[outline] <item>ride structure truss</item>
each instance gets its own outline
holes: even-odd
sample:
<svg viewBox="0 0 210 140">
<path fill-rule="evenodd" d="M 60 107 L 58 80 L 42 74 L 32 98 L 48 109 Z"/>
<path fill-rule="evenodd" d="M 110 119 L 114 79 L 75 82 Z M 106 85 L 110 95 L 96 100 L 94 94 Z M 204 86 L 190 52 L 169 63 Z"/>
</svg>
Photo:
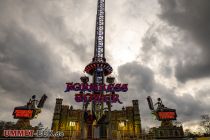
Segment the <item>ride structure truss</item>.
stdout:
<svg viewBox="0 0 210 140">
<path fill-rule="evenodd" d="M 92 75 L 93 77 L 93 83 L 96 84 L 104 84 L 104 77 L 107 76 L 112 73 L 113 70 L 111 66 L 106 62 L 105 53 L 105 0 L 98 0 L 97 9 L 96 22 L 95 35 L 95 39 L 94 56 L 91 63 L 90 63 L 86 66 L 84 71 L 88 74 Z M 92 110 L 95 114 L 98 121 L 99 120 L 103 113 L 104 107 L 103 103 L 98 103 L 92 102 Z M 105 94 L 102 92 L 93 92 L 93 94 Z"/>
</svg>

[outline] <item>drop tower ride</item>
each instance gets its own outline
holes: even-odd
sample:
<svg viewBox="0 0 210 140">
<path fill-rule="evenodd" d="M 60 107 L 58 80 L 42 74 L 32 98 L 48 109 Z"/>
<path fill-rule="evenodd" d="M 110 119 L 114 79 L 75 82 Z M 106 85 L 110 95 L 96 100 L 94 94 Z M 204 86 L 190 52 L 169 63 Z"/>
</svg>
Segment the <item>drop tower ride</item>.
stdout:
<svg viewBox="0 0 210 140">
<path fill-rule="evenodd" d="M 92 83 L 88 84 L 89 80 L 89 76 L 84 76 L 80 77 L 82 84 L 78 83 L 68 82 L 65 92 L 76 91 L 81 91 L 75 94 L 75 102 L 83 102 L 82 110 L 74 109 L 73 110 L 73 106 L 62 105 L 62 99 L 58 98 L 56 100 L 55 110 L 54 113 L 52 126 L 52 130 L 57 131 L 62 131 L 66 132 L 65 137 L 72 138 L 73 131 L 78 132 L 74 135 L 82 140 L 87 139 L 96 139 L 105 140 L 119 139 L 118 137 L 124 136 L 124 132 L 127 132 L 124 137 L 131 137 L 136 138 L 140 136 L 141 128 L 140 113 L 139 109 L 138 100 L 132 100 L 133 106 L 122 107 L 122 110 L 116 110 L 112 111 L 111 108 L 113 103 L 118 103 L 122 104 L 118 97 L 120 96 L 115 92 L 127 92 L 128 88 L 128 84 L 114 83 L 115 77 L 110 76 L 113 70 L 111 66 L 106 62 L 105 53 L 105 0 L 98 0 L 97 7 L 95 35 L 94 54 L 91 62 L 85 67 L 84 72 L 92 76 Z M 75 122 L 75 126 L 72 125 L 74 121 Z"/>
<path fill-rule="evenodd" d="M 104 84 L 105 78 L 105 76 L 107 76 L 111 74 L 113 69 L 112 68 L 106 61 L 105 54 L 105 0 L 98 0 L 97 9 L 96 21 L 95 36 L 94 56 L 91 63 L 90 63 L 86 66 L 84 71 L 93 77 L 93 84 L 95 84 L 99 85 Z M 95 116 L 97 121 L 99 121 L 102 117 L 103 119 L 104 107 L 104 103 L 102 102 L 97 102 L 92 101 L 92 112 L 93 112 Z M 100 128 L 100 136 L 101 138 L 105 136 L 107 132 L 106 129 L 106 125 L 104 128 L 104 125 L 101 125 Z M 111 103 L 107 102 L 109 113 L 108 119 L 110 122 L 111 114 Z M 111 139 L 111 124 L 109 124 L 108 135 L 108 139 Z M 103 90 L 99 92 L 94 92 L 91 94 L 104 94 Z"/>
<path fill-rule="evenodd" d="M 84 71 L 89 74 L 92 75 L 93 79 L 93 83 L 96 84 L 101 85 L 99 84 L 104 84 L 104 77 L 107 76 L 112 73 L 112 67 L 106 62 L 105 53 L 105 0 L 98 0 L 97 9 L 96 22 L 95 35 L 95 39 L 94 56 L 91 63 L 90 63 L 86 66 Z M 97 119 L 101 119 L 100 118 L 102 115 L 104 109 L 104 105 L 101 101 L 101 103 L 98 103 L 92 102 L 92 110 L 95 114 Z M 93 94 L 105 94 L 102 92 L 93 92 Z"/>
</svg>

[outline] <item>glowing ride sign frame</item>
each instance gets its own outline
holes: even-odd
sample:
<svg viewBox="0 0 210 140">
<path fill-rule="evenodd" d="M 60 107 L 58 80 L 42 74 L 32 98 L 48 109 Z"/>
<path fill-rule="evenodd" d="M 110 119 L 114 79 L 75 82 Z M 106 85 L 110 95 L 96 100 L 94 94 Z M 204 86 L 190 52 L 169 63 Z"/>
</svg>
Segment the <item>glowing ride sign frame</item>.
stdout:
<svg viewBox="0 0 210 140">
<path fill-rule="evenodd" d="M 109 102 L 113 103 L 120 102 L 119 97 L 119 95 L 117 94 L 104 94 L 106 95 L 102 94 L 96 94 L 86 93 L 88 94 L 78 93 L 80 94 L 75 94 L 75 101 L 78 102 L 84 102 L 82 101 L 86 102 L 84 103 L 93 101 L 96 102 Z"/>
<path fill-rule="evenodd" d="M 169 111 L 165 110 L 167 111 L 158 111 L 157 114 L 157 119 L 160 120 L 176 120 L 177 114 L 176 115 L 176 110 L 167 110 Z"/>
<path fill-rule="evenodd" d="M 20 118 L 31 119 L 33 116 L 34 110 L 32 109 L 15 109 L 13 116 L 14 114 L 14 118 Z"/>
<path fill-rule="evenodd" d="M 114 93 L 117 92 L 127 92 L 128 90 L 128 84 L 117 83 L 115 84 L 107 84 L 109 85 L 103 84 L 98 84 L 90 83 L 92 84 L 84 83 L 78 83 L 68 82 L 70 83 L 66 83 L 66 88 L 64 92 L 76 91 L 80 91 L 80 93 L 76 93 L 75 96 L 75 101 L 78 102 L 92 102 L 90 101 L 97 102 L 102 102 L 121 103 L 119 99 L 119 95 Z M 94 92 L 97 94 L 85 93 L 83 92 Z M 103 94 L 103 92 L 111 92 L 111 94 Z"/>
<path fill-rule="evenodd" d="M 104 92 L 102 91 L 109 92 L 127 92 L 128 90 L 128 84 L 123 84 L 119 83 L 115 84 L 107 84 L 109 85 L 103 84 L 93 84 L 95 83 L 88 84 L 80 83 L 76 83 L 70 82 L 72 83 L 66 83 L 66 90 L 63 92 L 77 91 L 81 91 L 96 92 Z"/>
</svg>

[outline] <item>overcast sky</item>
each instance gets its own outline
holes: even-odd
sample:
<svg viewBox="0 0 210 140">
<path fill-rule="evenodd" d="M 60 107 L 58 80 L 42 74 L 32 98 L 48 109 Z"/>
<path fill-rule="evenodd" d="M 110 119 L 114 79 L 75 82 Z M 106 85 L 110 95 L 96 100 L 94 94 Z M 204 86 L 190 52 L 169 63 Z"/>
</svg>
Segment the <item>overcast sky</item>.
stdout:
<svg viewBox="0 0 210 140">
<path fill-rule="evenodd" d="M 129 90 L 126 94 L 121 93 L 120 99 L 125 103 L 123 105 L 115 104 L 114 108 L 119 110 L 123 106 L 131 105 L 131 99 L 138 99 L 140 105 L 142 124 L 144 127 L 158 126 L 157 122 L 151 114 L 146 101 L 146 96 L 151 96 L 155 102 L 158 97 L 162 98 L 163 102 L 167 107 L 177 109 L 178 118 L 183 124 L 184 128 L 198 128 L 201 114 L 209 114 L 210 100 L 210 54 L 210 0 L 113 0 L 106 0 L 106 56 L 107 60 L 114 68 L 113 76 L 117 77 L 117 82 L 129 83 Z M 83 71 L 86 65 L 91 61 L 93 56 L 96 8 L 97 0 L 0 0 L 0 96 L 0 120 L 11 121 L 15 121 L 12 117 L 13 108 L 25 104 L 34 93 L 40 98 L 45 93 L 48 97 L 46 104 L 42 112 L 37 119 L 32 121 L 34 125 L 41 121 L 46 126 L 51 127 L 52 119 L 56 97 L 64 98 L 64 104 L 69 105 L 74 105 L 75 108 L 81 108 L 81 104 L 74 101 L 74 93 L 72 92 L 67 94 L 63 92 L 67 81 L 80 81 L 80 76 L 84 75 Z"/>
</svg>

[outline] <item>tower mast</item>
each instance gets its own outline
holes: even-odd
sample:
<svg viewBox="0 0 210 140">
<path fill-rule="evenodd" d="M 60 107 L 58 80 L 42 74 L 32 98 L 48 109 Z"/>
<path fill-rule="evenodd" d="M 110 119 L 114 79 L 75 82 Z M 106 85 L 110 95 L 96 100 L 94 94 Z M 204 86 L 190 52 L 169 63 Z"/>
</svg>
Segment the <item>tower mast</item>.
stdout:
<svg viewBox="0 0 210 140">
<path fill-rule="evenodd" d="M 93 61 L 105 61 L 105 0 L 98 0 L 97 12 L 96 19 L 96 24 L 95 35 L 95 39 L 94 56 Z"/>
<path fill-rule="evenodd" d="M 97 9 L 96 22 L 95 35 L 95 39 L 94 56 L 91 63 L 86 66 L 85 68 L 85 72 L 93 76 L 93 83 L 96 84 L 101 85 L 99 84 L 104 84 L 104 77 L 112 73 L 112 68 L 107 62 L 106 64 L 105 51 L 105 0 L 98 0 Z M 97 119 L 99 119 L 101 116 L 103 112 L 103 103 L 95 103 L 93 100 L 92 105 L 92 110 L 95 114 Z M 103 92 L 93 92 L 93 94 L 103 94 Z"/>
</svg>

